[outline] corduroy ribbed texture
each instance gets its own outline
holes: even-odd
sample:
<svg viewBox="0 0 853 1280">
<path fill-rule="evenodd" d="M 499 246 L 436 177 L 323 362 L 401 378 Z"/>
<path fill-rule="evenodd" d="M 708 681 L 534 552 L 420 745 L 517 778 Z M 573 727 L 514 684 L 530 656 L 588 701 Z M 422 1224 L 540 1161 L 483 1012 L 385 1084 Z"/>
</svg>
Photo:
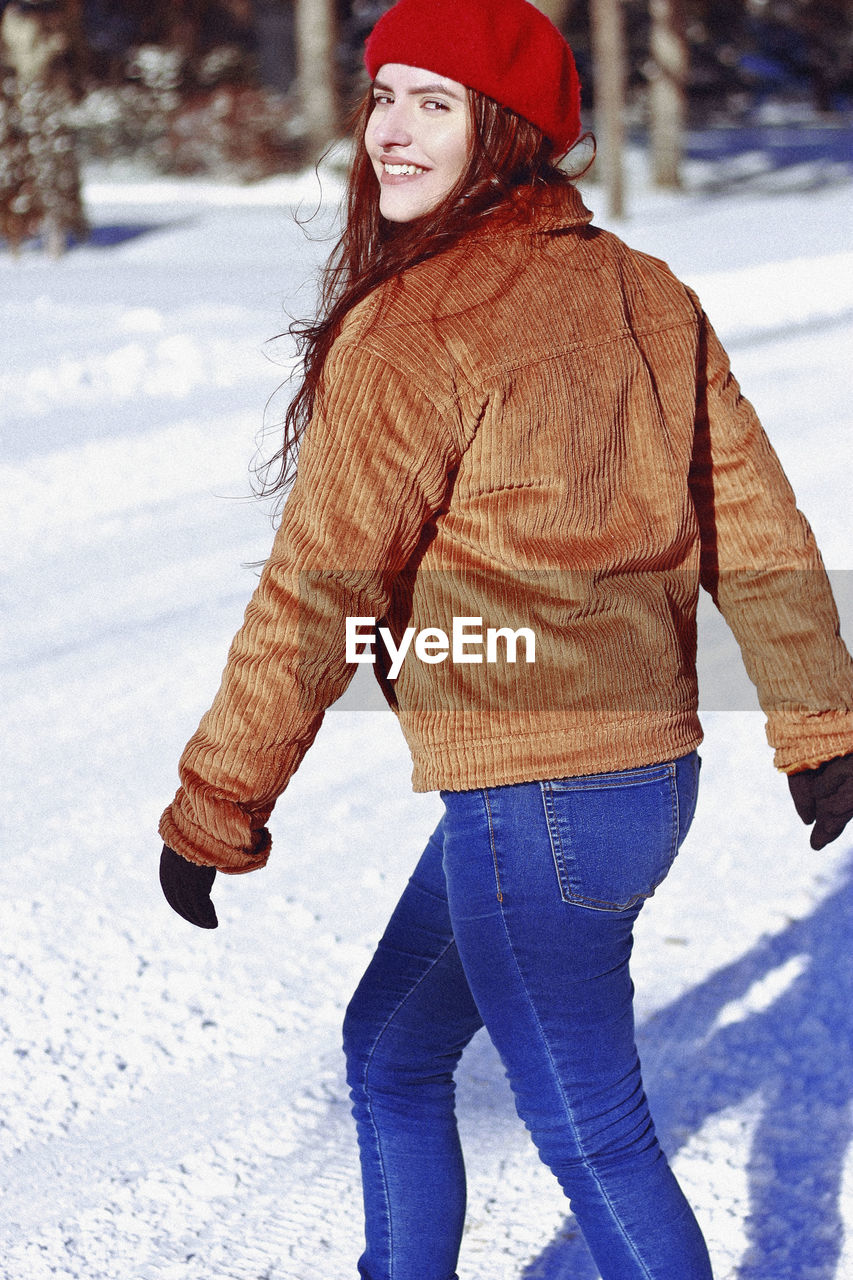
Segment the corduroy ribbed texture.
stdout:
<svg viewBox="0 0 853 1280">
<path fill-rule="evenodd" d="M 398 639 L 407 626 L 451 631 L 454 617 L 482 617 L 484 627 L 529 627 L 536 633 L 536 662 L 427 665 L 410 653 L 395 683 L 383 682 L 413 754 L 415 789 L 461 789 L 626 768 L 684 755 L 700 742 L 695 663 L 695 610 L 700 577 L 735 632 L 765 712 L 778 767 L 789 772 L 853 750 L 853 665 L 838 633 L 837 613 L 814 539 L 751 406 L 743 397 L 698 301 L 663 265 L 593 228 L 576 192 L 570 190 L 521 224 L 487 228 L 380 290 L 351 313 L 327 363 L 322 391 L 269 561 L 233 644 L 219 692 L 181 759 L 181 788 L 160 822 L 164 841 L 189 859 L 239 873 L 263 865 L 269 853 L 268 814 L 319 729 L 324 711 L 343 691 L 356 668 L 345 661 L 345 618 L 354 615 L 381 618 Z"/>
</svg>

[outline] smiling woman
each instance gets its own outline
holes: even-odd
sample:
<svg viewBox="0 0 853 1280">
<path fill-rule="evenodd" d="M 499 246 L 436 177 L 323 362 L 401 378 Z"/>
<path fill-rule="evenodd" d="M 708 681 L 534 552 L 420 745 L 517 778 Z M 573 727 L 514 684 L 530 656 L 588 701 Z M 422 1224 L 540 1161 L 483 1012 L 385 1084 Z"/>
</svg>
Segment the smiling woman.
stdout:
<svg viewBox="0 0 853 1280">
<path fill-rule="evenodd" d="M 304 382 L 289 411 L 281 468 L 300 456 L 273 549 L 230 654 L 220 691 L 181 758 L 181 787 L 162 819 L 161 881 L 170 905 L 194 925 L 217 926 L 210 890 L 216 869 L 241 874 L 266 864 L 272 808 L 364 655 L 347 648 L 362 624 L 378 626 L 375 671 L 412 751 L 415 789 L 440 790 L 445 808 L 347 1010 L 343 1039 L 361 1157 L 367 1237 L 357 1270 L 363 1280 L 455 1280 L 465 1212 L 465 1174 L 454 1112 L 454 1070 L 467 1043 L 485 1026 L 504 1063 L 522 1120 L 569 1199 L 603 1280 L 711 1280 L 711 1264 L 702 1234 L 654 1133 L 633 1035 L 632 930 L 641 908 L 666 877 L 692 822 L 699 778 L 695 608 L 701 583 L 734 629 L 768 716 L 768 735 L 816 848 L 838 836 L 853 813 L 853 670 L 814 537 L 696 296 L 662 264 L 596 227 L 558 161 L 580 134 L 579 89 L 572 54 L 559 32 L 527 0 L 398 0 L 373 30 L 364 57 L 373 85 L 360 113 L 343 233 L 326 270 L 320 319 L 302 330 Z M 497 661 L 497 641 L 529 640 L 529 662 Z M 472 626 L 486 628 L 486 658 L 470 651 Z M 418 662 L 402 661 L 413 638 Z"/>
<path fill-rule="evenodd" d="M 374 82 L 373 91 L 374 106 L 366 128 L 364 143 L 380 184 L 379 208 L 383 217 L 393 222 L 407 222 L 430 211 L 446 196 L 460 180 L 468 159 L 472 129 L 467 91 L 461 83 L 447 79 L 436 79 L 423 69 L 392 63 L 381 68 Z"/>
<path fill-rule="evenodd" d="M 283 446 L 262 469 L 265 493 L 286 493 L 293 478 L 299 443 L 311 420 L 326 361 L 345 320 L 357 305 L 382 286 L 401 279 L 407 269 L 443 252 L 487 219 L 508 215 L 572 187 L 567 163 L 557 164 L 581 137 L 580 88 L 571 51 L 549 23 L 522 0 L 502 10 L 499 24 L 492 4 L 468 2 L 457 16 L 463 47 L 481 52 L 472 85 L 438 72 L 398 61 L 399 50 L 407 48 L 409 14 L 399 1 L 376 27 L 365 49 L 365 62 L 374 82 L 356 112 L 352 131 L 361 144 L 356 149 L 349 177 L 344 231 L 323 272 L 319 318 L 290 328 L 302 355 L 302 382 L 286 412 Z M 448 0 L 424 9 L 433 36 L 422 48 L 436 67 L 449 55 L 443 19 Z M 536 15 L 518 50 L 514 21 L 519 7 Z M 591 159 L 586 155 L 577 172 L 582 173 Z"/>
</svg>

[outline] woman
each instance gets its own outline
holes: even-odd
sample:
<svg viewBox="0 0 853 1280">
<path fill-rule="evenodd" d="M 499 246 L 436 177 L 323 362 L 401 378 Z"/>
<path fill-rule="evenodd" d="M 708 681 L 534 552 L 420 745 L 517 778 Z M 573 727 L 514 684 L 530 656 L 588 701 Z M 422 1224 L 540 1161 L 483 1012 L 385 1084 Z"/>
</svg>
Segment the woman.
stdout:
<svg viewBox="0 0 853 1280">
<path fill-rule="evenodd" d="M 182 788 L 162 819 L 161 881 L 171 905 L 195 925 L 216 927 L 209 891 L 216 869 L 240 874 L 267 862 L 269 812 L 359 661 L 372 661 L 412 749 L 415 789 L 441 789 L 446 808 L 346 1014 L 345 1046 L 361 1154 L 368 1239 L 358 1273 L 369 1280 L 453 1280 L 465 1206 L 464 1172 L 453 1114 L 453 1070 L 465 1045 L 484 1023 L 506 1066 L 521 1117 L 569 1197 L 604 1280 L 703 1280 L 712 1274 L 704 1240 L 653 1133 L 634 1044 L 629 966 L 633 920 L 667 872 L 691 822 L 699 773 L 694 617 L 700 577 L 734 626 L 767 713 L 769 737 L 817 846 L 838 835 L 853 811 L 853 673 L 814 539 L 696 298 L 661 265 L 593 227 L 573 185 L 554 165 L 581 133 L 573 57 L 558 31 L 526 0 L 400 0 L 373 29 L 365 57 L 373 82 L 350 186 L 347 227 L 327 275 L 322 318 L 308 334 L 304 383 L 290 411 L 282 474 L 304 429 L 297 473 L 268 564 L 232 648 L 220 692 L 181 759 Z"/>
</svg>

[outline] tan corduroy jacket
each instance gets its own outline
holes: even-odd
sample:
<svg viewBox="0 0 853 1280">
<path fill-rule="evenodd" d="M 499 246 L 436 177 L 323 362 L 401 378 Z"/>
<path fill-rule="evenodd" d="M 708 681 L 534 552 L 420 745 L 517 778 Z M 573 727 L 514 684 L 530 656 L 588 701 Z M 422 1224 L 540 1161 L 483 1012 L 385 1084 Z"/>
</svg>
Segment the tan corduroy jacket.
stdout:
<svg viewBox="0 0 853 1280">
<path fill-rule="evenodd" d="M 396 680 L 388 680 L 389 650 L 379 636 L 373 646 L 378 673 L 413 754 L 415 790 L 462 789 L 628 768 L 680 756 L 698 745 L 695 615 L 700 579 L 736 634 L 764 710 L 778 768 L 791 772 L 853 749 L 853 670 L 817 547 L 764 432 L 729 371 L 728 360 L 693 294 L 662 264 L 594 227 L 575 190 L 569 189 L 509 225 L 492 224 L 378 291 L 351 312 L 327 362 L 322 390 L 269 561 L 232 647 L 220 690 L 180 760 L 181 787 L 160 823 L 165 842 L 191 860 L 239 873 L 264 864 L 270 850 L 267 817 L 316 734 L 326 708 L 340 696 L 356 669 L 345 648 L 346 618 L 376 619 L 398 645 L 407 628 L 415 628 Z"/>
</svg>

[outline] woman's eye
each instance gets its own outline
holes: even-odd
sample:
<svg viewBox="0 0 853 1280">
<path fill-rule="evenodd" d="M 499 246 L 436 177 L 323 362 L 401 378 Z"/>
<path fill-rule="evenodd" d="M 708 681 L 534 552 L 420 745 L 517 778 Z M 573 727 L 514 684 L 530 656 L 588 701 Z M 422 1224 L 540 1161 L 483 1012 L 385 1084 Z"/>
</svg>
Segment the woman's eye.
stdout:
<svg viewBox="0 0 853 1280">
<path fill-rule="evenodd" d="M 448 109 L 447 104 L 438 100 L 426 100 L 423 105 L 430 110 L 442 111 Z"/>
<path fill-rule="evenodd" d="M 386 105 L 392 101 L 391 95 L 378 93 L 374 95 L 374 105 Z"/>
</svg>

